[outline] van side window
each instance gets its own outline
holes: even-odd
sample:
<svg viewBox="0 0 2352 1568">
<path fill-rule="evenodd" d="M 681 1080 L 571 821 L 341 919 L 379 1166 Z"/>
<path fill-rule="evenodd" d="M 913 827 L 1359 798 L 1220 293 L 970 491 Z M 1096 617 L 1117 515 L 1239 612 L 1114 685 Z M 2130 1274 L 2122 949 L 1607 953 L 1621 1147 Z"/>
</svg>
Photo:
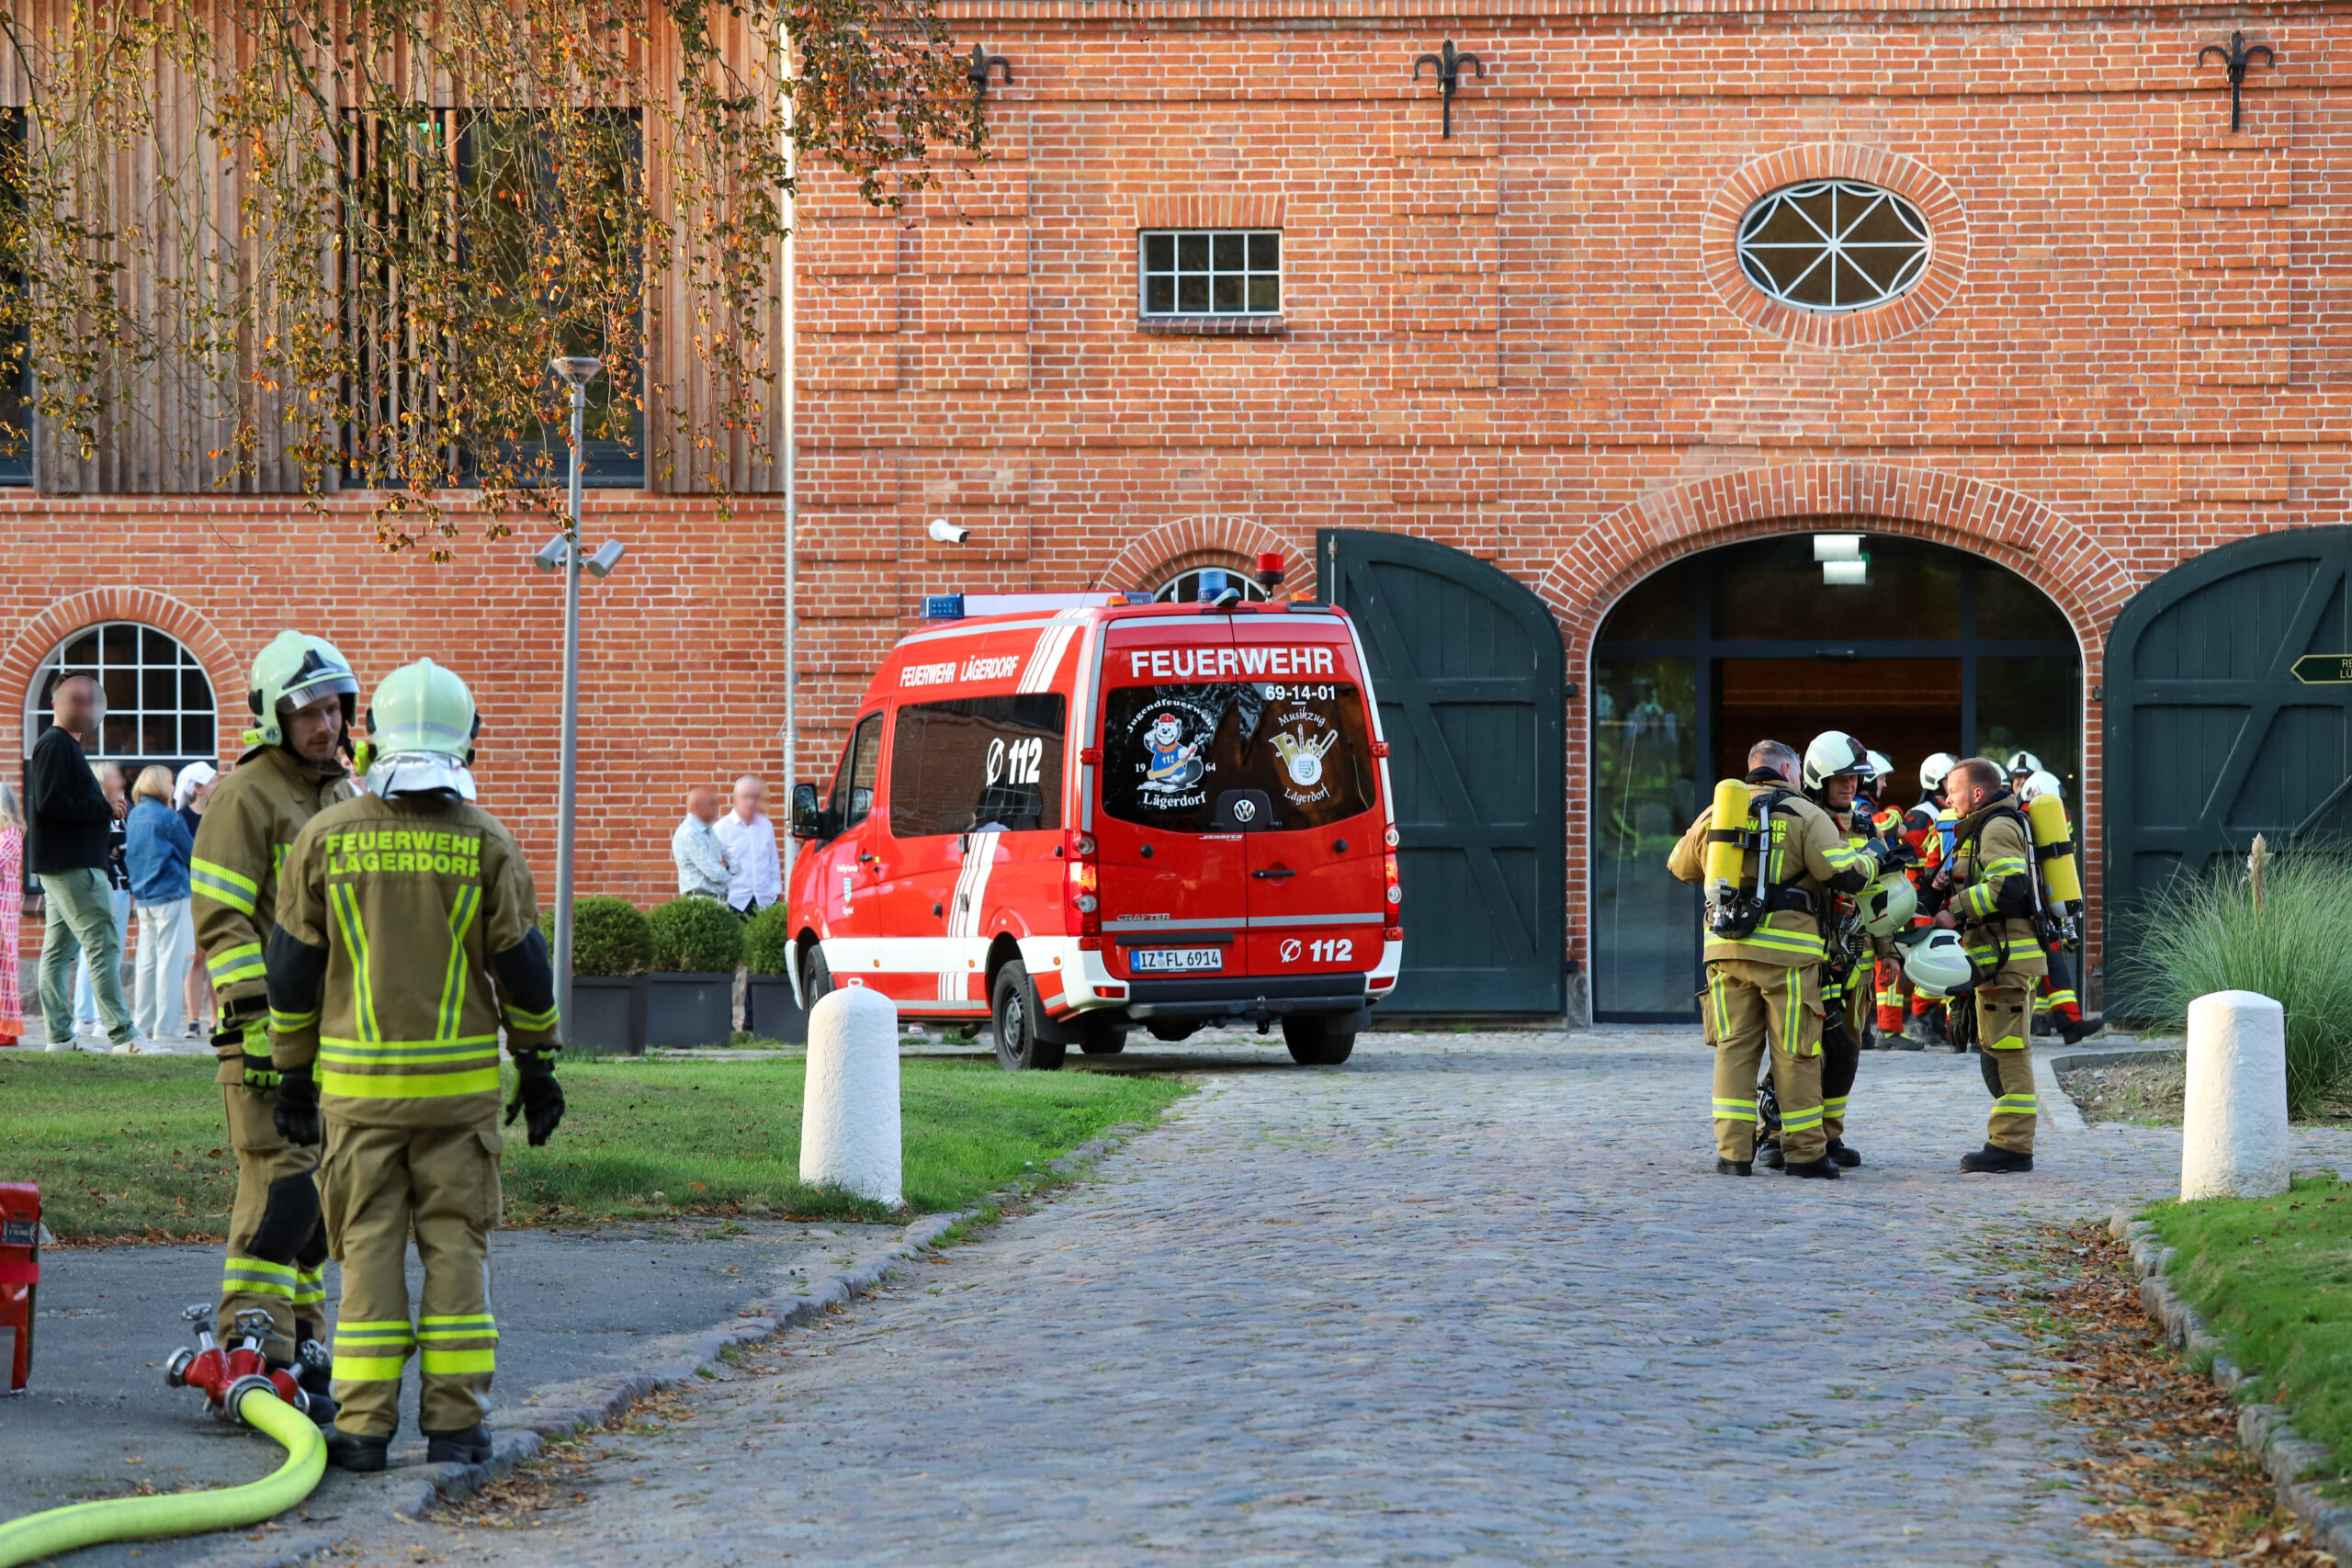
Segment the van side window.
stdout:
<svg viewBox="0 0 2352 1568">
<path fill-rule="evenodd" d="M 966 698 L 900 706 L 895 718 L 889 785 L 889 827 L 895 839 L 990 831 L 1057 830 L 1060 828 L 1066 699 L 1059 694 L 1025 694 Z"/>
<path fill-rule="evenodd" d="M 872 810 L 879 758 L 883 715 L 878 711 L 861 718 L 845 750 L 832 786 L 826 815 L 838 827 L 835 831 L 844 831 L 862 823 Z"/>
</svg>

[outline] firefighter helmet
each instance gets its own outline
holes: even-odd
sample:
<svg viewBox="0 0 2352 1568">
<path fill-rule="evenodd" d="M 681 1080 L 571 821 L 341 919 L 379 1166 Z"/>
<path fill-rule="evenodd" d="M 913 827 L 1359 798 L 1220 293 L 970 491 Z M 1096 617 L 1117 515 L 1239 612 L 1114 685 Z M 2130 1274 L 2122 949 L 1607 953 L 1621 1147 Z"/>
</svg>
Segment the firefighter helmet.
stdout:
<svg viewBox="0 0 2352 1568">
<path fill-rule="evenodd" d="M 2041 760 L 2030 751 L 2020 750 L 2009 756 L 2005 772 L 2013 779 L 2022 775 L 2030 775 L 2046 771 Z"/>
<path fill-rule="evenodd" d="M 1948 775 L 1958 761 L 1950 752 L 1938 751 L 1926 758 L 1921 764 L 1919 778 L 1923 791 L 1932 794 L 1941 789 Z"/>
<path fill-rule="evenodd" d="M 1891 760 L 1886 754 L 1873 750 L 1867 752 L 1872 782 L 1891 779 L 1894 772 Z"/>
<path fill-rule="evenodd" d="M 2063 783 L 2055 774 L 2045 770 L 2036 772 L 2029 777 L 2018 792 L 2020 802 L 2028 804 L 2046 795 L 2064 799 Z"/>
<path fill-rule="evenodd" d="M 1807 792 L 1818 791 L 1828 778 L 1844 775 L 1867 776 L 1871 766 L 1866 750 L 1852 736 L 1839 731 L 1828 731 L 1816 736 L 1805 750 L 1803 767 L 1803 784 Z"/>
<path fill-rule="evenodd" d="M 1908 928 L 1917 911 L 1917 892 L 1912 883 L 1899 869 L 1877 878 L 1857 896 L 1860 922 L 1864 931 L 1876 937 L 1890 937 Z"/>
<path fill-rule="evenodd" d="M 476 790 L 469 771 L 481 720 L 469 689 L 458 676 L 427 658 L 392 671 L 377 689 L 367 712 L 370 754 L 366 773 L 371 791 L 384 797 L 404 794 L 440 794 L 472 801 Z"/>
<path fill-rule="evenodd" d="M 1948 929 L 1931 929 L 1917 940 L 1901 943 L 1904 974 L 1920 995 L 1940 1000 L 1972 983 L 1974 977 L 1973 968 L 1958 935 Z"/>
<path fill-rule="evenodd" d="M 283 717 L 329 694 L 341 696 L 345 727 L 352 722 L 358 684 L 350 664 L 330 642 L 287 629 L 273 638 L 255 659 L 249 684 L 248 705 L 256 722 L 244 735 L 246 745 L 277 745 L 284 741 Z"/>
</svg>

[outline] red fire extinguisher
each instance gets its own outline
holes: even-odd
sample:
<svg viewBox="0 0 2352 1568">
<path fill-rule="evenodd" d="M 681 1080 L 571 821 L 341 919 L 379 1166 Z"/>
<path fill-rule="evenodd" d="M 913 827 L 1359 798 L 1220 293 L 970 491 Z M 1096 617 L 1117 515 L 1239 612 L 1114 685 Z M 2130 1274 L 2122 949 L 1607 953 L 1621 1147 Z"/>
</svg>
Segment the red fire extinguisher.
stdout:
<svg viewBox="0 0 2352 1568">
<path fill-rule="evenodd" d="M 0 1330 L 15 1330 L 9 1385 L 12 1392 L 22 1392 L 28 1385 L 32 1348 L 37 1290 L 40 1278 L 39 1246 L 41 1229 L 39 1190 L 35 1184 L 0 1184 Z"/>
</svg>

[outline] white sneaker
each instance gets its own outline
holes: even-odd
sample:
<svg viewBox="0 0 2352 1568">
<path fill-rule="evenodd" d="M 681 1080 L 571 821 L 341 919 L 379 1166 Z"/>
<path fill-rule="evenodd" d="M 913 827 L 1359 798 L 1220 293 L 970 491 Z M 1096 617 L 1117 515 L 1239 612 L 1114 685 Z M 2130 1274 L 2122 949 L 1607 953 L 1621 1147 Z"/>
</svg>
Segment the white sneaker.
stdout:
<svg viewBox="0 0 2352 1568">
<path fill-rule="evenodd" d="M 166 1054 L 155 1042 L 144 1036 L 135 1034 L 131 1040 L 124 1043 L 111 1045 L 108 1054 L 119 1055 Z"/>
</svg>

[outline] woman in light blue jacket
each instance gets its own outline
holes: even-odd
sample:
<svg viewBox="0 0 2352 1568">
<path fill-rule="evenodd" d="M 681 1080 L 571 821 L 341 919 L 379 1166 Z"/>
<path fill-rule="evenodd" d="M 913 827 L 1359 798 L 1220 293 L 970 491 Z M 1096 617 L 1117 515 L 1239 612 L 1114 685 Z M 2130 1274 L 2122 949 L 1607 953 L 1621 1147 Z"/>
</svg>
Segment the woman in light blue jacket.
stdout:
<svg viewBox="0 0 2352 1568">
<path fill-rule="evenodd" d="M 133 790 L 133 806 L 125 822 L 125 860 L 139 922 L 133 1010 L 139 1038 L 162 1043 L 180 1035 L 185 971 L 192 950 L 190 863 L 194 840 L 172 802 L 174 774 L 163 766 L 151 766 L 141 772 Z"/>
</svg>

